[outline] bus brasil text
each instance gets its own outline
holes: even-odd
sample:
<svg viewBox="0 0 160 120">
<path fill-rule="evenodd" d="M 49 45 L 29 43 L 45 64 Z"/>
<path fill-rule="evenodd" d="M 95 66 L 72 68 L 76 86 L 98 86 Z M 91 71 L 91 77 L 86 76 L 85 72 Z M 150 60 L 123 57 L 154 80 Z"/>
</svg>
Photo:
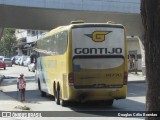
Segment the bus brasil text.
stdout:
<svg viewBox="0 0 160 120">
<path fill-rule="evenodd" d="M 75 48 L 74 52 L 76 53 L 74 54 L 94 54 L 92 55 L 99 54 L 121 54 L 122 52 L 122 48 L 113 48 L 109 50 L 108 48 Z"/>
</svg>

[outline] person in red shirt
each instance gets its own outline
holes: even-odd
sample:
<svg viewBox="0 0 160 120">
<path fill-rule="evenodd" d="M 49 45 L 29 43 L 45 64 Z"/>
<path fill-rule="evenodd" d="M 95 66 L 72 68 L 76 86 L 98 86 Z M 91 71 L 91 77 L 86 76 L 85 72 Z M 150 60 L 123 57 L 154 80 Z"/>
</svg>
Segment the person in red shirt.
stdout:
<svg viewBox="0 0 160 120">
<path fill-rule="evenodd" d="M 20 74 L 20 77 L 18 79 L 17 85 L 20 92 L 20 95 L 21 101 L 25 101 L 25 94 L 26 82 L 23 74 Z"/>
</svg>

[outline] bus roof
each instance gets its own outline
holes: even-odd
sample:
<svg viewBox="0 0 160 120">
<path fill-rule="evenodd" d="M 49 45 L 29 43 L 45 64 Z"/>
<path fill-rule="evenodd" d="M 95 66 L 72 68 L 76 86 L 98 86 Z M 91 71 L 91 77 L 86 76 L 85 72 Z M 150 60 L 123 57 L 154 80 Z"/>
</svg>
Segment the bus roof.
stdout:
<svg viewBox="0 0 160 120">
<path fill-rule="evenodd" d="M 87 27 L 97 27 L 95 26 L 100 27 L 107 27 L 120 28 L 124 29 L 124 26 L 121 24 L 116 24 L 112 22 L 108 22 L 106 23 L 74 23 L 64 26 L 60 26 L 54 29 L 53 29 L 45 35 L 43 36 L 46 37 L 52 35 L 53 33 L 57 33 L 61 31 L 68 30 L 72 28 L 76 28 Z"/>
</svg>

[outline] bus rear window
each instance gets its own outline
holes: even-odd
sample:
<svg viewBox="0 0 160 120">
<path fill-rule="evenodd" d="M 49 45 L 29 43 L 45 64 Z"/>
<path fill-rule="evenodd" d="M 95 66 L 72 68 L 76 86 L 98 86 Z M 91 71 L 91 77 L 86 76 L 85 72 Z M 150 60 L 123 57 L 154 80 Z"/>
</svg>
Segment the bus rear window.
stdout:
<svg viewBox="0 0 160 120">
<path fill-rule="evenodd" d="M 73 64 L 74 70 L 83 69 L 105 69 L 114 68 L 119 66 L 123 64 L 124 60 L 123 58 L 91 58 L 93 59 L 85 58 L 77 58 L 73 60 Z"/>
</svg>

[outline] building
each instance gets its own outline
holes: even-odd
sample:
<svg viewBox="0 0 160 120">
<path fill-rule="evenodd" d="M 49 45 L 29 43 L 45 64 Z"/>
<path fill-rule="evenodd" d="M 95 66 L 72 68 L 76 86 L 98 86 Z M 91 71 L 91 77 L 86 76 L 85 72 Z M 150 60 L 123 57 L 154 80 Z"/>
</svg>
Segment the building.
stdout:
<svg viewBox="0 0 160 120">
<path fill-rule="evenodd" d="M 15 34 L 16 37 L 18 42 L 17 47 L 17 54 L 20 55 L 26 55 L 30 56 L 31 52 L 32 52 L 32 48 L 34 45 L 35 41 L 39 40 L 40 36 L 41 38 L 43 34 L 47 32 L 48 31 L 34 30 L 30 30 L 20 29 L 16 29 Z"/>
<path fill-rule="evenodd" d="M 128 63 L 128 67 L 129 71 L 135 71 L 135 69 L 138 71 L 142 71 L 145 61 L 144 59 L 145 57 L 144 47 L 142 42 L 138 36 L 127 36 L 127 40 L 128 52 L 128 58 L 129 62 Z M 135 65 L 132 65 L 133 64 Z"/>
</svg>

